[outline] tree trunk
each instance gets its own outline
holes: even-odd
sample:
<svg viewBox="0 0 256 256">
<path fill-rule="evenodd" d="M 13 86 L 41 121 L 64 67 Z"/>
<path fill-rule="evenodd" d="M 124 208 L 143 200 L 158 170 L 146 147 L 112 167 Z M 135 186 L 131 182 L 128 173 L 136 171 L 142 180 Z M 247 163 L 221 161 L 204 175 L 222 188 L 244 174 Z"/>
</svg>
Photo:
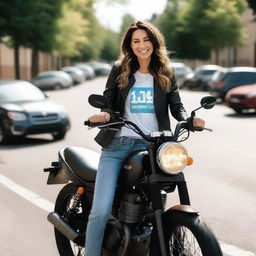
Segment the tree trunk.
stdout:
<svg viewBox="0 0 256 256">
<path fill-rule="evenodd" d="M 36 76 L 38 74 L 39 70 L 39 52 L 37 48 L 33 48 L 32 51 L 31 69 L 31 74 L 32 78 Z"/>
<path fill-rule="evenodd" d="M 219 48 L 216 48 L 215 51 L 215 64 L 218 65 L 219 65 Z"/>
<path fill-rule="evenodd" d="M 16 79 L 20 79 L 20 75 L 19 64 L 19 46 L 17 42 L 15 42 L 14 45 L 14 55 L 15 71 L 15 77 Z"/>
</svg>

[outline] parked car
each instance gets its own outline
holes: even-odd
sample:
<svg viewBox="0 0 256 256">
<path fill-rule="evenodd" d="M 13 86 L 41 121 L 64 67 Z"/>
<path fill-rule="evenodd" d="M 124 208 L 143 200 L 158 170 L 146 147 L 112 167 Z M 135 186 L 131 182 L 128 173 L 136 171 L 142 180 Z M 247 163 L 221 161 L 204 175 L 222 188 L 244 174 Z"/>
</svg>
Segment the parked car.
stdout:
<svg viewBox="0 0 256 256">
<path fill-rule="evenodd" d="M 192 69 L 183 63 L 181 62 L 171 62 L 171 66 L 174 68 L 175 74 L 177 81 L 178 84 L 181 89 L 183 84 L 183 83 L 187 75 L 193 73 Z"/>
<path fill-rule="evenodd" d="M 76 67 L 70 66 L 66 66 L 68 67 L 63 67 L 61 70 L 65 72 L 72 77 L 73 81 L 74 84 L 78 84 L 82 83 L 85 79 L 84 74 L 82 70 Z"/>
<path fill-rule="evenodd" d="M 78 63 L 74 66 L 78 68 L 83 72 L 85 80 L 90 80 L 94 78 L 95 77 L 95 73 L 93 68 L 91 68 L 93 67 L 89 65 L 84 63 Z"/>
<path fill-rule="evenodd" d="M 94 61 L 92 61 L 88 63 L 92 66 L 92 67 L 94 70 L 96 76 L 107 76 L 109 75 L 112 68 L 113 67 L 109 64 L 104 62 Z"/>
<path fill-rule="evenodd" d="M 232 67 L 227 70 L 215 83 L 213 88 L 212 89 L 212 93 L 214 96 L 223 100 L 225 99 L 225 96 L 229 90 L 230 90 L 241 85 L 245 85 L 252 84 L 256 83 L 256 68 L 250 67 Z"/>
<path fill-rule="evenodd" d="M 214 73 L 210 80 L 208 81 L 209 89 L 210 92 L 213 91 L 213 87 L 214 88 L 216 83 L 219 83 L 217 82 L 221 80 L 220 79 L 224 76 L 224 74 L 227 72 L 228 68 L 224 68 L 224 67 Z"/>
<path fill-rule="evenodd" d="M 222 69 L 222 67 L 217 65 L 205 65 L 198 67 L 195 71 L 193 76 L 185 80 L 182 86 L 185 88 L 192 89 L 197 89 L 207 91 L 210 89 L 209 82 L 212 78 L 214 74 L 218 71 Z"/>
<path fill-rule="evenodd" d="M 239 86 L 228 91 L 226 95 L 225 100 L 226 105 L 233 109 L 235 112 L 240 113 L 244 110 L 247 110 L 252 109 L 256 110 L 256 82 L 255 84 L 249 85 L 245 85 Z"/>
<path fill-rule="evenodd" d="M 39 89 L 31 83 L 23 80 L 0 80 L 0 143 L 7 143 L 11 138 L 20 137 L 32 134 L 50 133 L 55 140 L 63 139 L 70 126 L 70 121 L 63 107 L 49 100 L 49 98 Z"/>
<path fill-rule="evenodd" d="M 48 72 L 43 72 L 38 74 L 32 81 L 37 87 L 43 90 L 48 89 L 55 89 L 55 90 L 64 88 L 68 88 L 72 86 L 73 85 L 73 81 L 70 75 L 63 71 L 46 71 Z"/>
</svg>

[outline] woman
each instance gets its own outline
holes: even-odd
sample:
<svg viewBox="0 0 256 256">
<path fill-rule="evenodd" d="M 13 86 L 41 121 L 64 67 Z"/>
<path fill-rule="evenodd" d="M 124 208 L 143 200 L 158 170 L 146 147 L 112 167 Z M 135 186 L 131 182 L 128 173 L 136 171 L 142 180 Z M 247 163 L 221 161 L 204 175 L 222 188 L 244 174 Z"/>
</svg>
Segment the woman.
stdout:
<svg viewBox="0 0 256 256">
<path fill-rule="evenodd" d="M 186 112 L 181 102 L 175 77 L 173 71 L 170 66 L 168 55 L 163 37 L 159 30 L 150 23 L 138 21 L 129 26 L 123 37 L 121 45 L 121 55 L 119 63 L 114 66 L 109 76 L 104 93 L 104 95 L 110 99 L 112 105 L 111 108 L 102 110 L 101 114 L 96 114 L 87 119 L 91 122 L 110 122 L 111 114 L 116 111 L 129 120 L 134 122 L 141 128 L 144 133 L 148 134 L 153 131 L 164 130 L 170 130 L 170 122 L 168 114 L 169 107 L 173 117 L 179 121 L 186 120 L 187 116 Z M 131 153 L 138 150 L 146 150 L 145 142 L 134 132 L 124 127 L 119 130 L 101 130 L 95 139 L 102 147 L 102 152 L 97 173 L 93 204 L 87 227 L 85 247 L 87 256 L 100 256 L 105 226 L 108 220 L 114 197 L 116 184 L 122 164 L 125 158 Z M 199 118 L 194 118 L 193 123 L 195 127 L 204 127 L 204 121 Z"/>
</svg>

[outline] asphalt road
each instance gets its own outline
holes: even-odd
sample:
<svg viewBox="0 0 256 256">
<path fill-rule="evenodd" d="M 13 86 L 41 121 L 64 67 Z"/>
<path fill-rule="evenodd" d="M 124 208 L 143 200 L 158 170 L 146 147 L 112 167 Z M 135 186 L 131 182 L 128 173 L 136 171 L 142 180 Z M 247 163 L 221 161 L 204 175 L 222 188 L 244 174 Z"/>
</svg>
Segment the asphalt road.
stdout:
<svg viewBox="0 0 256 256">
<path fill-rule="evenodd" d="M 255 202 L 256 188 L 255 169 L 256 123 L 256 114 L 236 115 L 233 111 L 222 105 L 218 105 L 211 110 L 199 110 L 197 115 L 205 119 L 208 127 L 214 129 L 213 133 L 207 132 L 193 133 L 189 139 L 184 143 L 195 163 L 184 171 L 188 184 L 192 206 L 198 210 L 203 218 L 214 231 L 216 235 L 221 242 L 226 255 L 235 256 L 253 256 L 256 252 L 255 234 L 256 230 L 256 206 Z M 98 78 L 70 89 L 47 92 L 51 99 L 64 105 L 71 118 L 72 126 L 64 141 L 53 142 L 50 135 L 33 136 L 8 145 L 0 146 L 0 225 L 1 229 L 0 236 L 0 255 L 11 256 L 43 256 L 48 255 L 53 256 L 58 255 L 55 245 L 52 226 L 46 221 L 47 213 L 52 207 L 61 185 L 46 186 L 47 175 L 43 172 L 43 168 L 48 167 L 51 162 L 57 159 L 58 149 L 67 145 L 73 145 L 85 147 L 99 151 L 100 149 L 93 140 L 97 130 L 87 130 L 83 125 L 83 121 L 90 115 L 98 111 L 89 106 L 87 99 L 91 93 L 101 93 L 107 78 Z M 200 92 L 181 91 L 181 95 L 186 108 L 189 112 L 198 106 L 201 98 L 207 94 Z M 169 197 L 168 206 L 175 204 L 177 200 L 176 194 Z M 172 120 L 173 127 L 176 121 Z"/>
</svg>

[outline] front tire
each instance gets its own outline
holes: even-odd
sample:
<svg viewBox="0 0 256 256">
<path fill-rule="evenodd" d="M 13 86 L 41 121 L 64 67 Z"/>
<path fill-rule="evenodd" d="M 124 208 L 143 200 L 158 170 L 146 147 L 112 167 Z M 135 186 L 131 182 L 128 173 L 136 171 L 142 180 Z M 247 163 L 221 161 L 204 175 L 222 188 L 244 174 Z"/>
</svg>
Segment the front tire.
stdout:
<svg viewBox="0 0 256 256">
<path fill-rule="evenodd" d="M 53 138 L 55 141 L 64 139 L 66 134 L 66 131 L 62 130 L 58 131 L 52 133 Z"/>
<path fill-rule="evenodd" d="M 223 255 L 219 244 L 216 237 L 207 225 L 201 220 L 197 214 L 191 214 L 183 212 L 167 212 L 164 218 L 164 223 L 166 243 L 167 248 L 169 248 L 169 254 L 173 256 L 221 256 Z M 150 256 L 157 255 L 161 255 L 160 249 L 158 243 L 158 239 L 154 231 L 152 235 L 151 245 Z"/>
<path fill-rule="evenodd" d="M 13 137 L 7 132 L 3 125 L 3 124 L 0 123 L 0 144 L 5 144 L 11 141 Z"/>
<path fill-rule="evenodd" d="M 83 197 L 82 202 L 79 207 L 77 212 L 72 214 L 72 215 L 69 219 L 65 213 L 70 204 L 70 202 L 75 194 L 77 190 L 78 186 L 73 183 L 69 183 L 61 190 L 56 200 L 55 209 L 54 211 L 59 214 L 62 218 L 67 223 L 77 232 L 82 235 L 85 233 L 89 212 L 88 204 Z M 85 254 L 84 249 L 84 236 L 81 241 L 77 244 L 71 241 L 67 238 L 59 231 L 54 227 L 55 238 L 58 250 L 60 256 L 82 256 Z"/>
</svg>

